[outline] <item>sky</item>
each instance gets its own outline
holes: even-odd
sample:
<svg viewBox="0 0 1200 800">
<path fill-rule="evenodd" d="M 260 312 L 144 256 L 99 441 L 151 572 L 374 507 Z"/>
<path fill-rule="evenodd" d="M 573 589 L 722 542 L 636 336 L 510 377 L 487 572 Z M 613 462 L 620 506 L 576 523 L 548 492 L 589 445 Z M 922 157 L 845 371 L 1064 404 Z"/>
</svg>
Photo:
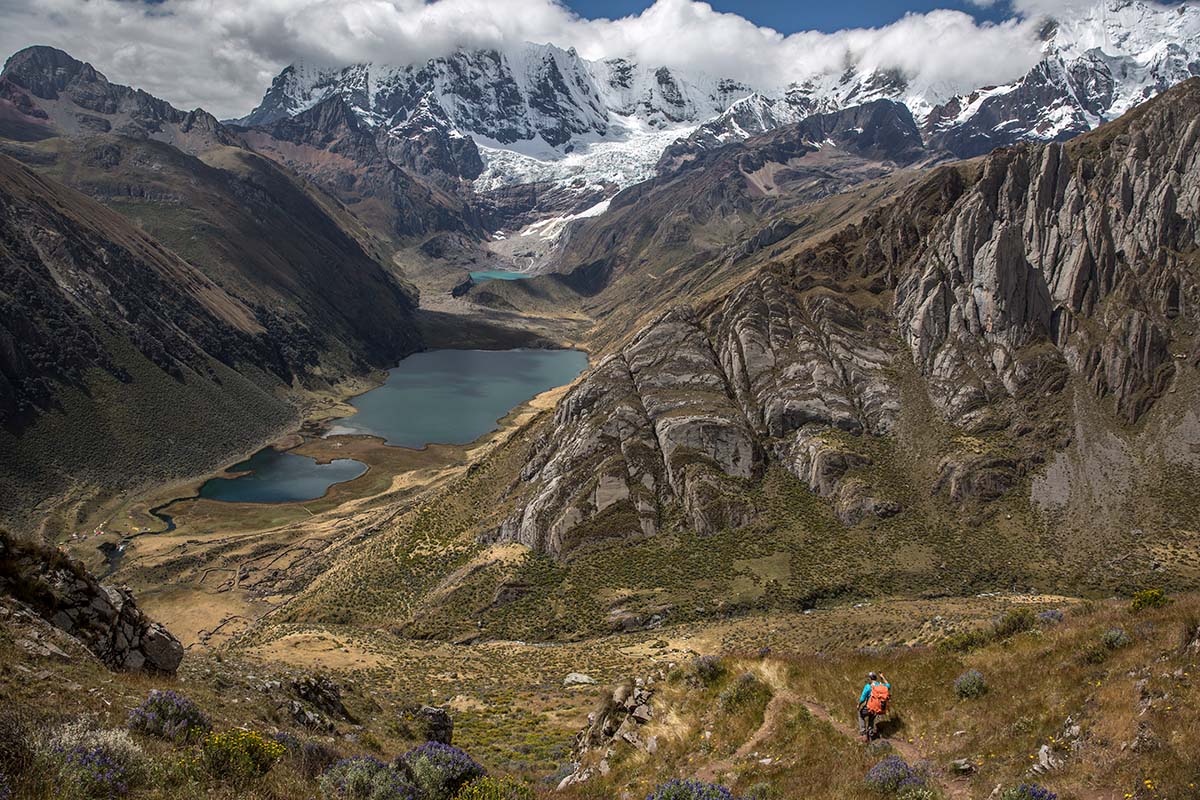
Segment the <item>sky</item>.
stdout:
<svg viewBox="0 0 1200 800">
<path fill-rule="evenodd" d="M 882 26 L 896 21 L 908 13 L 923 13 L 936 9 L 950 9 L 964 11 L 983 21 L 998 21 L 1012 13 L 1008 3 L 993 3 L 983 6 L 962 0 L 859 0 L 851 3 L 801 0 L 709 0 L 715 10 L 739 14 L 758 25 L 770 27 L 785 34 L 806 30 L 830 32 L 848 28 Z M 583 17 L 618 17 L 639 13 L 652 4 L 649 0 L 568 0 L 567 5 Z"/>
<path fill-rule="evenodd" d="M 296 61 L 327 67 L 367 61 L 396 64 L 419 63 L 462 47 L 508 47 L 528 40 L 576 48 L 584 58 L 629 57 L 645 64 L 738 79 L 768 91 L 821 72 L 841 71 L 850 62 L 863 69 L 898 68 L 913 84 L 963 90 L 1012 80 L 1027 71 L 1041 56 L 1036 33 L 1043 15 L 1090 4 L 1096 0 L 865 0 L 851 3 L 832 0 L 603 0 L 154 0 L 0 0 L 0 50 L 5 56 L 33 43 L 55 46 L 89 62 L 111 80 L 139 87 L 184 109 L 202 107 L 222 118 L 242 116 L 255 106 L 280 69 Z"/>
</svg>

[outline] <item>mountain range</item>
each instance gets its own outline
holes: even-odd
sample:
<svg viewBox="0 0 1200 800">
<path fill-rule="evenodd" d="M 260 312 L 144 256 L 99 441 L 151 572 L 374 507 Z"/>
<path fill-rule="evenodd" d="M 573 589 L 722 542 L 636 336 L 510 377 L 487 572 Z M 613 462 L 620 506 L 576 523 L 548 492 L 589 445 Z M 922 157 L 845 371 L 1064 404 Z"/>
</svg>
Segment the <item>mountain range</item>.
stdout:
<svg viewBox="0 0 1200 800">
<path fill-rule="evenodd" d="M 329 68 L 294 63 L 279 74 L 257 108 L 238 123 L 258 127 L 300 115 L 336 96 L 380 139 L 380 148 L 401 163 L 415 166 L 413 151 L 438 154 L 419 165 L 467 181 L 482 193 L 508 186 L 545 181 L 584 190 L 602 187 L 611 192 L 651 176 L 663 150 L 709 148 L 762 133 L 811 115 L 887 98 L 909 106 L 929 147 L 958 158 L 973 157 L 1016 141 L 1062 141 L 1124 113 L 1135 104 L 1200 71 L 1200 9 L 1190 4 L 1166 7 L 1137 0 L 1106 0 L 1044 21 L 1041 31 L 1043 58 L 1029 72 L 1002 86 L 967 87 L 915 84 L 897 69 L 869 69 L 850 62 L 837 72 L 816 74 L 783 86 L 750 86 L 737 80 L 693 74 L 619 58 L 591 61 L 550 44 L 528 44 L 510 51 L 462 51 L 417 65 L 359 64 Z"/>
</svg>

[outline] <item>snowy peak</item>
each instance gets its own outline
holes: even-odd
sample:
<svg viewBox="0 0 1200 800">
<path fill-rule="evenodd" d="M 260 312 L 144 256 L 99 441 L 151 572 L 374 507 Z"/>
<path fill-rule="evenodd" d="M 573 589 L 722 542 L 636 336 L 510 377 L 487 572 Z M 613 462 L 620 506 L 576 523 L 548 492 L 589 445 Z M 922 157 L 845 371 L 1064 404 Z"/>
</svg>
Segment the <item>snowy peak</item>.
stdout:
<svg viewBox="0 0 1200 800">
<path fill-rule="evenodd" d="M 1200 6 L 1189 4 L 1167 7 L 1138 0 L 1105 0 L 1075 15 L 1047 19 L 1043 27 L 1044 59 L 1023 77 L 1013 83 L 956 97 L 931 110 L 925 122 L 926 135 L 962 158 L 981 155 L 993 148 L 1023 140 L 1046 141 L 1067 139 L 1118 117 L 1136 105 L 1193 76 L 1200 75 Z"/>
<path fill-rule="evenodd" d="M 575 140 L 604 138 L 634 122 L 656 130 L 703 121 L 723 111 L 734 101 L 752 92 L 749 87 L 732 80 L 713 80 L 703 77 L 685 78 L 664 67 L 644 67 L 622 58 L 588 62 L 573 51 L 546 44 L 527 44 L 504 53 L 494 50 L 462 51 L 418 65 L 357 64 L 337 69 L 314 69 L 300 64 L 289 66 L 275 80 L 260 106 L 240 122 L 247 125 L 260 125 L 301 112 L 333 94 L 341 95 L 372 126 L 406 127 L 417 108 L 434 105 L 445 113 L 445 120 L 455 131 L 505 145 L 528 142 L 568 151 Z"/>
</svg>

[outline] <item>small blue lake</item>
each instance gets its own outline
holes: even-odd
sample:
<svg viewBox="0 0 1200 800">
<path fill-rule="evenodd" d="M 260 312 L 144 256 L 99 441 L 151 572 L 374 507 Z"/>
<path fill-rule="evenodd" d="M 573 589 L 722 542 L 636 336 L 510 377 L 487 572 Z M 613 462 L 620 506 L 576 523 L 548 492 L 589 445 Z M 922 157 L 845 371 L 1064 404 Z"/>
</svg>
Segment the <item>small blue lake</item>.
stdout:
<svg viewBox="0 0 1200 800">
<path fill-rule="evenodd" d="M 267 448 L 256 453 L 252 457 L 229 468 L 228 473 L 249 472 L 238 477 L 210 479 L 201 488 L 199 497 L 228 502 L 277 503 L 308 501 L 322 497 L 330 486 L 355 479 L 367 471 L 366 464 L 350 459 L 337 459 L 327 464 L 318 464 L 315 459 L 272 448 Z"/>
<path fill-rule="evenodd" d="M 471 279 L 476 283 L 480 283 L 491 280 L 516 280 L 527 279 L 534 276 L 528 273 L 507 271 L 491 270 L 475 271 L 470 272 Z"/>
<path fill-rule="evenodd" d="M 466 444 L 496 428 L 499 419 L 517 406 L 544 391 L 572 382 L 587 365 L 587 354 L 573 350 L 435 350 L 411 355 L 390 371 L 386 383 L 351 400 L 357 412 L 331 426 L 326 435 L 365 434 L 380 437 L 389 445 L 417 448 L 430 444 Z M 231 473 L 247 472 L 237 477 L 216 477 L 203 484 L 200 497 L 227 502 L 278 503 L 306 501 L 322 497 L 330 486 L 360 477 L 368 467 L 357 460 L 339 459 L 323 465 L 308 457 L 267 448 L 227 470 Z"/>
</svg>

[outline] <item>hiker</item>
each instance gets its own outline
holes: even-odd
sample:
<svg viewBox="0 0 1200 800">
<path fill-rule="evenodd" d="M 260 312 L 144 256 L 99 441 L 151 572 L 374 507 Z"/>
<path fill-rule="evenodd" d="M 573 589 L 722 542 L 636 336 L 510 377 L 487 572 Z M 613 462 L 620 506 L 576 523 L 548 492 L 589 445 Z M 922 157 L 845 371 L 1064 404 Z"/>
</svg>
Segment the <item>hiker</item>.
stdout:
<svg viewBox="0 0 1200 800">
<path fill-rule="evenodd" d="M 868 742 L 877 737 L 877 718 L 887 713 L 890 699 L 890 684 L 882 673 L 872 672 L 868 672 L 867 681 L 859 697 L 858 706 L 859 729 L 862 742 Z"/>
</svg>

